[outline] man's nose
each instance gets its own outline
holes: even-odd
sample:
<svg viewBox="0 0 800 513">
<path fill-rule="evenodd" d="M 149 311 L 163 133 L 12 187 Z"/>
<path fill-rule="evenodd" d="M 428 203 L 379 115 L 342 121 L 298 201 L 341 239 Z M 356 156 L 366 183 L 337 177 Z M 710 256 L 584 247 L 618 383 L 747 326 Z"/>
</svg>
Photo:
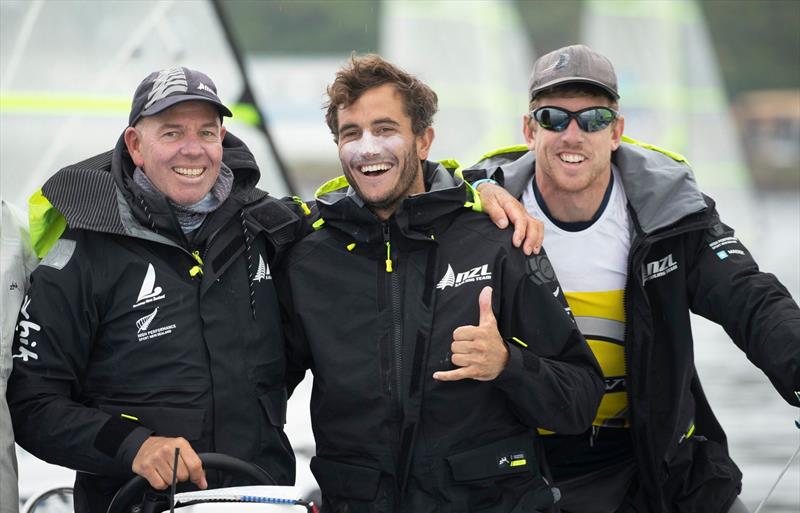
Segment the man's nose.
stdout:
<svg viewBox="0 0 800 513">
<path fill-rule="evenodd" d="M 562 133 L 562 138 L 566 141 L 578 141 L 582 140 L 585 134 L 578 124 L 577 119 L 570 119 L 569 123 L 566 128 Z"/>
<path fill-rule="evenodd" d="M 370 133 L 366 131 L 362 136 L 360 152 L 363 156 L 371 157 L 377 155 L 381 153 L 381 148 L 378 143 L 379 139 Z"/>
<path fill-rule="evenodd" d="M 200 138 L 195 136 L 188 136 L 184 141 L 181 147 L 181 154 L 194 157 L 197 156 L 202 155 L 203 149 Z"/>
</svg>

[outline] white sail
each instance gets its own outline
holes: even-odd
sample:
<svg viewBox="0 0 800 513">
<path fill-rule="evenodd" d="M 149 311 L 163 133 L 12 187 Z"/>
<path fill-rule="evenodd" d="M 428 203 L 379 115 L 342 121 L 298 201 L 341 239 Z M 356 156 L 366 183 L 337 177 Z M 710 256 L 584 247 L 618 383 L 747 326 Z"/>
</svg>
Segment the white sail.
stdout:
<svg viewBox="0 0 800 513">
<path fill-rule="evenodd" d="M 215 80 L 221 99 L 228 105 L 236 105 L 245 84 L 232 51 L 210 2 L 192 2 L 189 10 L 183 1 L 98 2 L 93 0 L 29 1 L 3 0 L 0 4 L 2 27 L 0 50 L 0 191 L 1 198 L 24 210 L 29 195 L 37 190 L 47 178 L 60 168 L 112 148 L 126 126 L 133 90 L 149 72 L 172 66 L 186 66 L 204 71 Z M 262 137 L 252 125 L 252 109 L 244 107 L 234 109 L 234 119 L 224 121 L 231 131 L 246 142 L 254 152 L 262 172 L 261 186 L 280 196 L 288 192 Z"/>
<path fill-rule="evenodd" d="M 425 1 L 389 1 L 382 2 L 380 50 L 384 57 L 408 71 L 417 75 L 438 93 L 440 109 L 434 120 L 436 135 L 431 154 L 433 159 L 456 158 L 464 165 L 472 164 L 484 153 L 496 148 L 522 142 L 521 119 L 527 108 L 526 95 L 528 75 L 532 64 L 532 48 L 513 3 L 508 1 L 483 1 L 455 2 L 443 0 Z"/>
<path fill-rule="evenodd" d="M 700 187 L 718 200 L 720 213 L 746 238 L 755 236 L 752 218 L 747 212 L 753 203 L 751 180 L 736 133 L 711 40 L 700 7 L 692 0 L 657 0 L 644 2 L 633 0 L 590 0 L 585 3 L 583 23 L 583 42 L 610 58 L 618 74 L 621 99 L 620 108 L 625 118 L 625 133 L 630 136 L 682 154 L 688 158 Z"/>
</svg>

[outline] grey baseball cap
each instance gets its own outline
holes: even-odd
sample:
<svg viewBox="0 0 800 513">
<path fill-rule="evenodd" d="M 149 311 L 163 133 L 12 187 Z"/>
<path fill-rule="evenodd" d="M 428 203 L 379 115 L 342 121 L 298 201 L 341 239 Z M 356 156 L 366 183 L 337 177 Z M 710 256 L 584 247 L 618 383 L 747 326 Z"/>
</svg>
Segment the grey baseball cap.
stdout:
<svg viewBox="0 0 800 513">
<path fill-rule="evenodd" d="M 133 126 L 143 117 L 154 115 L 181 102 L 190 101 L 203 101 L 213 104 L 222 116 L 232 117 L 232 112 L 218 99 L 216 86 L 208 76 L 200 72 L 183 67 L 174 67 L 150 73 L 143 79 L 135 91 L 129 116 L 129 126 Z"/>
<path fill-rule="evenodd" d="M 609 59 L 584 45 L 572 45 L 551 52 L 537 59 L 534 65 L 529 84 L 529 98 L 532 99 L 544 90 L 560 85 L 574 83 L 583 83 L 597 86 L 609 94 L 615 99 L 619 99 L 619 94 L 617 90 L 617 76 Z"/>
</svg>

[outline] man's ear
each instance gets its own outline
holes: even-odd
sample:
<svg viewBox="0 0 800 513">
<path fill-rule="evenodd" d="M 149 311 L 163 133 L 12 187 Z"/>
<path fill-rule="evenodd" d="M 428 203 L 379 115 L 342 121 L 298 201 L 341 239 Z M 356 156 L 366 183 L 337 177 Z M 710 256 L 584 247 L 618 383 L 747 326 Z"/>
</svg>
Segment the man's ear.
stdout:
<svg viewBox="0 0 800 513">
<path fill-rule="evenodd" d="M 532 127 L 532 118 L 528 113 L 523 116 L 523 122 L 522 131 L 527 145 L 530 150 L 534 152 L 535 142 L 535 131 Z"/>
<path fill-rule="evenodd" d="M 144 165 L 144 159 L 141 150 L 142 141 L 141 139 L 141 135 L 137 129 L 133 127 L 128 127 L 124 133 L 124 141 L 133 161 L 136 166 L 141 167 Z"/>
<path fill-rule="evenodd" d="M 223 140 L 227 132 L 227 130 L 225 126 L 224 125 L 220 125 L 220 142 Z"/>
<path fill-rule="evenodd" d="M 620 115 L 617 119 L 614 125 L 612 132 L 612 151 L 615 151 L 620 146 L 621 142 L 621 138 L 623 134 L 624 130 L 624 117 Z"/>
<path fill-rule="evenodd" d="M 419 159 L 424 160 L 428 159 L 429 152 L 433 142 L 435 135 L 434 129 L 431 127 L 427 127 L 421 136 L 415 136 L 416 142 L 415 140 L 416 145 L 417 155 Z"/>
</svg>

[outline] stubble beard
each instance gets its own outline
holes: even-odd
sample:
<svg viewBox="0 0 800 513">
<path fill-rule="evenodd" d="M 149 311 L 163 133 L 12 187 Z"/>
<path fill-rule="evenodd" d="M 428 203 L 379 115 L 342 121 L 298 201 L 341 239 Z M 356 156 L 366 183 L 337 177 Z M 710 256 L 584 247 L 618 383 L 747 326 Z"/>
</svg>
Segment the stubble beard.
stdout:
<svg viewBox="0 0 800 513">
<path fill-rule="evenodd" d="M 372 211 L 377 212 L 387 212 L 392 213 L 397 209 L 404 199 L 408 197 L 408 192 L 416 180 L 420 172 L 420 162 L 414 145 L 412 145 L 406 154 L 399 178 L 395 186 L 387 192 L 385 196 L 381 198 L 370 199 L 365 197 L 355 179 L 348 180 L 359 196 Z M 348 174 L 345 167 L 345 174 Z"/>
</svg>

